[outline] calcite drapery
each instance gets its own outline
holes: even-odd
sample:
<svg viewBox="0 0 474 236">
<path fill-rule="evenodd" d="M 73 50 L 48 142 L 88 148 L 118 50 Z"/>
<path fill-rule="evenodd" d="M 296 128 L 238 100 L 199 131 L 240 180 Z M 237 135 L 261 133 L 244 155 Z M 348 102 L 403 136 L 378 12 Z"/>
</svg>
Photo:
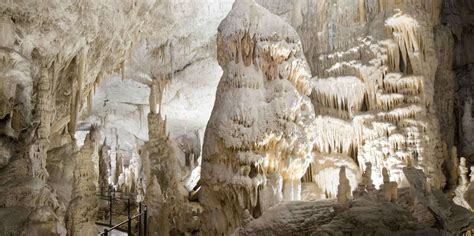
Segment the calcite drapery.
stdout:
<svg viewBox="0 0 474 236">
<path fill-rule="evenodd" d="M 310 89 L 309 80 L 310 76 L 297 33 L 286 23 L 251 0 L 239 0 L 234 3 L 232 10 L 219 26 L 217 39 L 218 49 L 218 61 L 224 72 L 217 90 L 216 101 L 204 138 L 202 173 L 200 200 L 205 209 L 204 216 L 206 220 L 202 230 L 206 234 L 227 234 L 241 224 L 246 211 L 254 216 L 258 216 L 269 206 L 269 202 L 276 203 L 280 200 L 300 200 L 301 180 L 311 159 L 314 130 L 314 112 L 308 96 Z M 283 181 L 279 188 L 278 179 Z"/>
<path fill-rule="evenodd" d="M 390 171 L 391 177 L 401 185 L 408 185 L 402 171 L 409 161 L 415 166 L 423 169 L 432 185 L 441 188 L 446 184 L 441 164 L 447 159 L 447 146 L 442 142 L 446 139 L 440 135 L 435 105 L 445 105 L 438 100 L 434 103 L 435 79 L 438 63 L 436 45 L 450 46 L 441 41 L 435 42 L 434 30 L 440 24 L 441 0 L 427 1 L 418 0 L 410 1 L 383 0 L 379 1 L 362 1 L 344 0 L 340 1 L 322 0 L 320 1 L 302 1 L 305 6 L 301 8 L 303 19 L 295 27 L 302 39 L 303 47 L 314 77 L 311 97 L 317 117 L 316 122 L 317 130 L 315 140 L 316 163 L 339 156 L 352 158 L 361 169 L 365 169 L 365 162 L 371 162 L 373 166 L 373 182 L 377 186 L 383 183 L 382 170 L 384 166 Z M 288 22 L 293 22 L 293 3 L 286 1 L 276 1 L 258 0 L 268 8 L 287 18 Z M 339 169 L 332 167 L 327 175 L 337 180 Z M 319 180 L 316 172 L 312 170 L 314 183 L 325 182 L 327 178 Z M 331 197 L 336 195 L 335 187 L 321 189 L 330 193 Z M 444 70 L 450 66 L 442 64 Z M 438 86 L 444 86 L 441 82 Z"/>
</svg>

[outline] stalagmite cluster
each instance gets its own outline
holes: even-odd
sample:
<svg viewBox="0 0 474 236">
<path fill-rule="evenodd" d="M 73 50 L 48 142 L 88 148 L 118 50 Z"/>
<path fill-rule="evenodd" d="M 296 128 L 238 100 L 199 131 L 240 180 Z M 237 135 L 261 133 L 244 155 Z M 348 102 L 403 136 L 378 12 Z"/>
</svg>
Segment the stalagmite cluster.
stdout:
<svg viewBox="0 0 474 236">
<path fill-rule="evenodd" d="M 410 187 L 398 188 L 395 182 L 389 182 L 388 175 L 384 170 L 385 182 L 380 188 L 379 194 L 371 195 L 371 191 L 377 191 L 370 188 L 370 172 L 368 168 L 364 175 L 364 182 L 368 184 L 363 194 L 354 194 L 354 200 L 341 197 L 347 194 L 348 189 L 343 187 L 347 181 L 344 177 L 344 168 L 341 168 L 341 178 L 346 180 L 341 181 L 337 202 L 330 200 L 322 200 L 314 202 L 287 202 L 274 207 L 263 213 L 262 217 L 250 221 L 235 231 L 234 235 L 285 235 L 289 234 L 300 235 L 337 235 L 346 232 L 356 233 L 364 235 L 369 234 L 394 235 L 404 234 L 411 235 L 456 235 L 473 227 L 474 218 L 471 213 L 449 201 L 441 191 L 429 187 L 426 177 L 421 170 L 409 167 L 403 170 Z M 438 229 L 436 218 L 443 224 Z"/>
</svg>

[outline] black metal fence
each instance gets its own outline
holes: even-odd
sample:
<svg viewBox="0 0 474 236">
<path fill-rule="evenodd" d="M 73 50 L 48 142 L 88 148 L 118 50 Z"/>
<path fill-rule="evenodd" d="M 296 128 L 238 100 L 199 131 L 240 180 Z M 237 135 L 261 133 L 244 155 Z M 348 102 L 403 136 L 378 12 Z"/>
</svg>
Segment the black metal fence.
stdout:
<svg viewBox="0 0 474 236">
<path fill-rule="evenodd" d="M 125 232 L 129 235 L 136 232 L 138 236 L 147 236 L 147 206 L 139 201 L 138 205 L 135 200 L 131 200 L 134 196 L 133 194 L 116 191 L 112 186 L 100 189 L 98 195 L 100 200 L 107 201 L 107 209 L 105 213 L 108 217 L 108 222 L 103 222 L 97 221 L 96 224 L 111 227 L 106 229 L 99 235 L 103 235 L 107 236 L 114 230 Z M 126 217 L 126 219 L 114 225 L 114 214 L 117 220 Z M 132 215 L 132 209 L 137 210 L 138 214 Z M 134 231 L 133 223 L 136 222 L 136 230 Z"/>
</svg>

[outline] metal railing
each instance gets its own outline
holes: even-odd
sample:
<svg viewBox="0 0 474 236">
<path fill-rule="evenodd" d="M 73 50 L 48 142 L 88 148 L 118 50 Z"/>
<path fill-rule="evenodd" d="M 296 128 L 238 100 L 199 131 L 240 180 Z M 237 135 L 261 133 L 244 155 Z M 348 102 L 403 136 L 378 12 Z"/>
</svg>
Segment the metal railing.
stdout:
<svg viewBox="0 0 474 236">
<path fill-rule="evenodd" d="M 139 206 L 139 213 L 134 216 L 131 216 L 130 211 L 128 211 L 128 219 L 108 229 L 104 229 L 104 232 L 100 234 L 103 236 L 108 236 L 110 231 L 111 232 L 117 229 L 123 225 L 127 224 L 127 235 L 131 236 L 132 234 L 132 221 L 134 220 L 138 220 L 138 236 L 147 236 L 147 206 L 143 205 L 144 210 L 142 212 L 142 204 L 140 201 Z M 143 228 L 143 233 L 142 231 Z"/>
<path fill-rule="evenodd" d="M 108 224 L 101 222 L 96 222 L 96 224 L 105 226 L 110 228 L 104 230 L 100 235 L 108 236 L 113 230 L 126 231 L 128 235 L 132 235 L 132 222 L 137 219 L 138 235 L 140 236 L 144 235 L 145 236 L 147 235 L 147 206 L 139 202 L 137 206 L 135 202 L 131 203 L 131 194 L 125 194 L 129 197 L 123 197 L 124 193 L 119 192 L 115 191 L 113 187 L 109 186 L 107 188 L 107 192 L 103 191 L 105 188 L 100 188 L 98 195 L 100 199 L 108 202 L 108 206 L 107 213 L 109 217 Z M 114 226 L 113 223 L 113 215 L 115 214 L 118 216 L 125 216 L 125 211 L 115 210 L 114 212 L 114 206 L 120 206 L 120 203 L 126 203 L 126 213 L 127 219 L 122 221 Z M 133 207 L 138 207 L 138 214 L 132 216 L 132 203 Z M 122 228 L 126 225 L 126 229 Z M 106 195 L 103 193 L 108 193 Z"/>
</svg>

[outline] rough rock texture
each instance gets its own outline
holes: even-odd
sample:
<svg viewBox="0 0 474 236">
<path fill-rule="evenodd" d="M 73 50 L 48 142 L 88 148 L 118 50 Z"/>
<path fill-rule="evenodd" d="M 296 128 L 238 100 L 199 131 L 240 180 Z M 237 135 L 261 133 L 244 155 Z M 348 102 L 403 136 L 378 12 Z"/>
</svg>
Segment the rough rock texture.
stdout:
<svg viewBox="0 0 474 236">
<path fill-rule="evenodd" d="M 335 155 L 344 156 L 350 166 L 350 159 L 354 160 L 361 169 L 365 169 L 364 163 L 368 161 L 373 162 L 374 185 L 382 184 L 382 167 L 389 169 L 393 179 L 403 186 L 407 184 L 401 169 L 410 161 L 416 166 L 424 169 L 432 185 L 439 188 L 445 186 L 445 178 L 442 171 L 442 164 L 447 158 L 447 150 L 440 136 L 440 131 L 434 103 L 435 79 L 438 64 L 437 51 L 433 29 L 440 24 L 442 1 L 396 1 L 392 0 L 372 1 L 295 1 L 299 4 L 260 0 L 262 4 L 283 17 L 296 28 L 302 39 L 304 51 L 314 77 L 314 83 L 311 98 L 318 116 L 316 124 L 315 163 L 331 158 Z M 331 177 L 337 180 L 339 168 L 332 168 Z M 312 180 L 317 183 L 326 181 L 315 176 Z M 323 189 L 335 196 L 335 189 Z M 443 46 L 449 47 L 449 41 L 442 41 Z"/>
<path fill-rule="evenodd" d="M 474 204 L 474 128 L 473 101 L 474 3 L 467 0 L 254 0 L 269 10 L 264 9 L 251 0 L 237 0 L 227 18 L 217 27 L 233 4 L 233 0 L 178 1 L 174 0 L 92 1 L 60 0 L 7 0 L 0 3 L 0 235 L 95 235 L 97 207 L 96 188 L 113 186 L 117 190 L 137 194 L 136 200 L 148 204 L 150 233 L 154 235 L 218 235 L 222 234 L 269 235 L 407 234 L 434 235 L 460 234 L 472 229 L 472 211 Z M 97 140 L 99 130 L 106 140 Z"/>
<path fill-rule="evenodd" d="M 140 179 L 144 179 L 146 186 L 145 202 L 150 209 L 150 215 L 151 221 L 156 223 L 149 231 L 151 235 L 172 235 L 189 233 L 200 229 L 199 218 L 194 217 L 191 213 L 192 209 L 188 200 L 188 193 L 184 183 L 181 169 L 178 163 L 178 157 L 175 152 L 176 148 L 171 141 L 169 135 L 166 131 L 166 120 L 163 120 L 160 113 L 156 113 L 154 108 L 148 115 L 149 139 L 145 144 L 142 150 L 142 170 Z M 149 106 L 154 106 L 155 101 L 151 101 Z M 155 99 L 151 91 L 150 100 Z"/>
<path fill-rule="evenodd" d="M 85 143 L 74 157 L 75 164 L 74 173 L 74 178 L 72 194 L 70 203 L 66 213 L 66 222 L 68 233 L 68 235 L 93 235 L 98 232 L 95 223 L 97 217 L 98 205 L 98 200 L 96 193 L 99 181 L 99 176 L 94 167 L 94 159 L 99 159 L 99 148 L 100 138 L 98 130 L 94 127 L 92 127 L 88 135 L 86 136 Z"/>
<path fill-rule="evenodd" d="M 204 139 L 201 187 L 199 198 L 205 209 L 203 217 L 206 221 L 202 229 L 205 234 L 227 234 L 242 223 L 244 210 L 255 216 L 259 216 L 269 205 L 263 205 L 268 201 L 275 203 L 281 200 L 300 200 L 301 179 L 312 157 L 311 153 L 314 129 L 314 112 L 308 96 L 310 89 L 309 82 L 310 76 L 298 36 L 293 29 L 279 18 L 258 5 L 252 0 L 240 0 L 235 2 L 231 11 L 220 25 L 217 41 L 218 60 L 224 72 L 217 90 L 216 100 Z"/>
<path fill-rule="evenodd" d="M 461 157 L 459 167 L 459 183 L 458 187 L 454 190 L 455 197 L 454 195 L 453 201 L 460 206 L 464 207 L 472 211 L 474 211 L 474 174 L 474 166 L 471 166 L 470 171 L 470 178 L 468 178 L 468 171 L 466 159 Z"/>
<path fill-rule="evenodd" d="M 24 222 L 25 232 L 42 235 L 65 235 L 64 224 L 65 209 L 68 203 L 59 202 L 56 192 L 47 182 L 50 175 L 47 170 L 48 151 L 73 143 L 79 114 L 87 97 L 91 96 L 100 79 L 118 69 L 127 56 L 132 42 L 138 38 L 138 32 L 146 26 L 154 1 L 136 1 L 132 4 L 113 0 L 99 1 L 7 1 L 0 4 L 0 26 L 1 30 L 0 45 L 0 156 L 0 182 L 1 204 L 6 211 L 10 208 L 23 209 L 18 215 L 28 215 L 27 219 L 21 218 Z M 15 232 L 22 232 L 24 228 L 20 227 Z"/>
<path fill-rule="evenodd" d="M 106 144 L 105 140 L 104 142 L 99 149 L 99 161 L 98 165 L 99 169 L 99 177 L 98 184 L 101 193 L 105 193 L 109 187 L 109 177 L 111 173 L 111 164 L 110 151 L 110 147 Z"/>
<path fill-rule="evenodd" d="M 346 204 L 339 204 L 332 200 L 322 200 L 315 202 L 290 202 L 281 204 L 268 210 L 259 218 L 251 221 L 235 231 L 234 235 L 338 235 L 343 233 L 366 235 L 456 235 L 474 227 L 474 218 L 470 212 L 450 202 L 443 193 L 436 189 L 430 189 L 423 171 L 412 168 L 405 168 L 404 172 L 410 187 L 399 189 L 398 193 L 399 199 L 392 203 L 382 197 L 370 198 L 368 194 L 360 196 Z"/>
<path fill-rule="evenodd" d="M 452 43 L 451 47 L 444 56 L 450 60 L 454 73 L 453 77 L 455 86 L 451 93 L 454 93 L 454 98 L 448 98 L 454 100 L 454 118 L 456 126 L 450 126 L 449 128 L 455 130 L 454 143 L 458 146 L 460 155 L 466 157 L 469 163 L 474 163 L 474 146 L 473 117 L 472 112 L 473 106 L 472 99 L 474 92 L 474 87 L 472 83 L 474 76 L 474 72 L 473 68 L 474 58 L 473 54 L 474 50 L 474 2 L 467 0 L 445 0 L 443 7 L 443 20 L 450 29 L 447 36 L 452 38 Z M 444 86 L 442 82 L 439 87 Z"/>
</svg>

